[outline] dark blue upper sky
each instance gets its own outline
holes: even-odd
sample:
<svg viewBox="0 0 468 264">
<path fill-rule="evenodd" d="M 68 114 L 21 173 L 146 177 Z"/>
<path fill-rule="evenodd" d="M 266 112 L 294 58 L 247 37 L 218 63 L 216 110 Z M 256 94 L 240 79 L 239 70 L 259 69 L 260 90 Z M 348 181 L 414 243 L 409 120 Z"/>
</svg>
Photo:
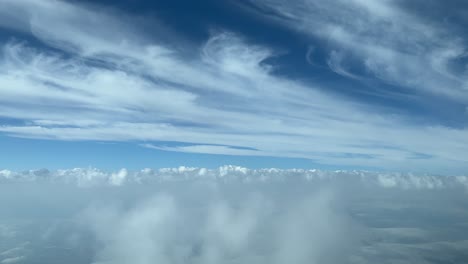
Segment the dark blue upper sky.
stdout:
<svg viewBox="0 0 468 264">
<path fill-rule="evenodd" d="M 92 166 L 112 169 L 117 168 L 165 167 L 183 165 L 213 167 L 229 163 L 252 167 L 305 167 L 418 171 L 445 173 L 466 173 L 468 142 L 468 62 L 467 43 L 468 5 L 462 1 L 394 1 L 376 2 L 357 0 L 350 1 L 276 0 L 244 1 L 107 1 L 55 1 L 5 0 L 0 2 L 0 40 L 2 47 L 0 57 L 0 142 L 2 149 L 0 168 L 28 169 L 41 167 L 56 168 Z"/>
</svg>

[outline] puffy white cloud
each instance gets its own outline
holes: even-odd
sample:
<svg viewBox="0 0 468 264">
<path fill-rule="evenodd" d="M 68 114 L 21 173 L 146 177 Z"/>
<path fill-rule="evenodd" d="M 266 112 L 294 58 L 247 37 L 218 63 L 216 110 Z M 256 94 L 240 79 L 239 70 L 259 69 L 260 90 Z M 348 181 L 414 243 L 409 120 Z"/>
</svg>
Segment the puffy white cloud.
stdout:
<svg viewBox="0 0 468 264">
<path fill-rule="evenodd" d="M 69 184 L 84 187 L 101 186 L 105 185 L 116 186 L 165 182 L 173 182 L 194 181 L 219 183 L 228 182 L 249 184 L 250 183 L 285 183 L 298 181 L 316 183 L 348 184 L 364 186 L 380 187 L 384 188 L 434 190 L 452 188 L 463 188 L 468 186 L 468 176 L 442 176 L 406 173 L 375 172 L 365 171 L 344 171 L 340 170 L 332 171 L 309 169 L 279 169 L 275 168 L 257 169 L 251 169 L 239 166 L 227 165 L 214 169 L 181 166 L 177 168 L 145 169 L 137 171 L 130 171 L 124 168 L 115 172 L 104 171 L 94 168 L 85 168 L 63 169 L 51 171 L 45 169 L 16 172 L 8 170 L 0 170 L 0 182 L 16 182 L 20 183 L 35 182 L 56 183 Z"/>
<path fill-rule="evenodd" d="M 114 185 L 118 186 L 123 184 L 125 180 L 128 175 L 128 171 L 125 169 L 121 169 L 116 173 L 112 173 L 109 180 L 112 185 Z"/>
</svg>

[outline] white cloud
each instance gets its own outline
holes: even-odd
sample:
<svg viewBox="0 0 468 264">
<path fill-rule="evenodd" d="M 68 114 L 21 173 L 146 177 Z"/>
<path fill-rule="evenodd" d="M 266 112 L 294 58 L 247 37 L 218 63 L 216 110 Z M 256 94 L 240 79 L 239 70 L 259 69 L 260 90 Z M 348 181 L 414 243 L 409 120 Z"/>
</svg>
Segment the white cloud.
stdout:
<svg viewBox="0 0 468 264">
<path fill-rule="evenodd" d="M 121 169 L 116 173 L 112 173 L 109 180 L 111 181 L 109 182 L 113 185 L 119 186 L 123 184 L 125 180 L 128 175 L 128 171 L 125 169 Z"/>
<path fill-rule="evenodd" d="M 252 169 L 236 166 L 224 166 L 214 169 L 181 166 L 177 168 L 130 170 L 123 169 L 111 172 L 90 168 L 51 171 L 43 170 L 16 172 L 4 170 L 0 172 L 0 261 L 24 255 L 20 262 L 35 260 L 47 263 L 60 263 L 76 261 L 87 263 L 132 263 L 141 264 L 158 262 L 171 264 L 268 263 L 280 264 L 287 263 L 430 263 L 427 259 L 442 262 L 458 261 L 466 258 L 467 235 L 466 190 L 467 177 L 419 175 L 404 173 L 378 173 L 362 171 L 329 171 L 294 169 Z M 93 188 L 77 188 L 75 184 L 85 186 Z"/>
<path fill-rule="evenodd" d="M 330 54 L 329 58 L 327 61 L 327 63 L 330 69 L 336 73 L 345 77 L 358 80 L 364 80 L 364 77 L 360 76 L 357 75 L 352 73 L 348 70 L 342 65 L 343 58 L 343 54 L 337 51 L 333 50 Z"/>
<path fill-rule="evenodd" d="M 64 169 L 53 171 L 43 169 L 18 172 L 7 170 L 0 171 L 0 182 L 21 182 L 25 183 L 32 182 L 44 182 L 75 185 L 81 187 L 106 186 L 124 186 L 130 184 L 147 184 L 163 182 L 182 182 L 187 181 L 220 183 L 224 182 L 243 183 L 272 183 L 298 181 L 317 183 L 331 183 L 339 185 L 345 183 L 360 186 L 380 187 L 392 189 L 413 190 L 465 189 L 468 185 L 468 178 L 464 176 L 447 176 L 419 175 L 411 173 L 393 173 L 362 171 L 325 171 L 313 169 L 309 170 L 301 169 L 278 169 L 274 168 L 262 169 L 251 169 L 238 166 L 227 165 L 214 169 L 192 167 L 164 168 L 155 170 L 146 168 L 138 171 L 130 171 L 124 168 L 114 172 L 103 171 L 95 168 L 84 168 Z"/>
<path fill-rule="evenodd" d="M 341 237 L 346 231 L 342 216 L 332 208 L 332 196 L 327 193 L 317 193 L 307 198 L 297 197 L 292 206 L 280 203 L 262 193 L 257 195 L 230 199 L 226 196 L 214 197 L 210 200 L 200 201 L 200 197 L 192 198 L 202 205 L 193 207 L 176 196 L 164 195 L 144 200 L 129 210 L 102 208 L 91 208 L 86 211 L 82 221 L 91 226 L 99 242 L 103 244 L 103 249 L 98 252 L 94 263 L 134 263 L 141 264 L 158 262 L 171 263 L 205 263 L 209 264 L 220 263 L 283 263 L 287 260 L 293 260 L 297 263 L 307 263 L 319 261 L 328 263 L 337 256 L 343 256 L 343 253 L 330 254 L 330 252 L 347 244 L 348 240 Z"/>
<path fill-rule="evenodd" d="M 0 263 L 4 264 L 17 263 L 21 261 L 26 257 L 22 256 L 15 256 L 17 257 L 12 257 L 3 259 Z"/>
<path fill-rule="evenodd" d="M 465 102 L 468 98 L 466 87 L 468 80 L 468 75 L 450 69 L 450 64 L 467 53 L 463 43 L 463 32 L 457 32 L 450 25 L 439 23 L 436 19 L 429 21 L 420 18 L 416 15 L 404 9 L 398 1 L 345 1 L 341 0 L 329 1 L 297 0 L 293 1 L 273 0 L 251 1 L 255 5 L 273 11 L 279 16 L 271 15 L 267 18 L 277 21 L 305 34 L 321 38 L 327 42 L 331 50 L 339 49 L 342 53 L 339 59 L 362 65 L 375 77 L 390 83 L 421 92 L 428 92 L 449 97 L 454 100 Z M 350 78 L 357 78 L 353 74 L 339 69 L 334 62 L 329 65 L 331 69 L 337 73 Z M 336 61 L 336 54 L 331 52 L 330 61 Z"/>
<path fill-rule="evenodd" d="M 226 146 L 212 145 L 201 145 L 179 146 L 177 147 L 157 146 L 150 144 L 144 144 L 141 146 L 148 148 L 170 151 L 193 153 L 218 154 L 227 155 L 257 156 L 264 156 L 268 155 L 268 154 L 254 150 L 248 149 L 241 149 L 233 147 Z"/>
<path fill-rule="evenodd" d="M 129 16 L 59 1 L 42 2 L 23 0 L 16 1 L 4 0 L 0 4 L 6 8 L 0 8 L 0 25 L 29 32 L 45 43 L 70 54 L 66 56 L 59 52 L 46 49 L 33 48 L 26 42 L 12 41 L 4 44 L 0 61 L 0 116 L 25 120 L 25 124 L 0 126 L 0 131 L 10 136 L 64 140 L 99 140 L 122 141 L 135 140 L 144 145 L 166 150 L 199 153 L 290 157 L 311 159 L 318 163 L 376 167 L 397 170 L 421 170 L 447 173 L 447 168 L 458 172 L 466 168 L 468 145 L 468 134 L 465 129 L 453 129 L 442 126 L 413 124 L 410 116 L 387 114 L 371 106 L 353 102 L 348 98 L 327 92 L 325 88 L 278 76 L 271 70 L 275 67 L 264 62 L 276 53 L 270 48 L 253 44 L 237 35 L 224 32 L 215 33 L 200 47 L 190 46 L 191 52 L 171 47 L 163 36 L 151 38 L 138 30 Z M 372 28 L 358 29 L 359 23 L 342 24 L 354 12 L 363 12 L 362 23 L 388 21 L 396 11 L 391 6 L 355 1 L 344 9 L 342 19 L 322 28 L 331 30 L 315 34 L 325 35 L 340 44 L 349 43 L 330 58 L 330 67 L 341 74 L 361 78 L 345 69 L 346 51 L 357 49 L 371 72 L 389 81 L 413 80 L 415 87 L 423 86 L 433 90 L 435 83 L 445 82 L 448 77 L 440 77 L 444 63 L 462 51 L 448 48 L 430 58 L 442 58 L 436 64 L 440 66 L 436 77 L 429 79 L 431 85 L 413 78 L 426 68 L 426 62 L 414 61 L 415 54 L 405 55 L 386 46 L 378 46 Z M 420 23 L 405 25 L 396 22 L 392 34 L 402 29 L 415 50 L 424 49 L 418 45 L 418 40 L 440 35 Z M 277 9 L 302 22 L 305 27 L 309 25 L 302 14 L 280 4 Z M 144 141 L 173 141 L 190 143 L 189 146 L 166 147 L 153 145 Z M 325 13 L 334 11 L 335 4 L 313 4 Z M 368 38 L 369 46 L 358 45 L 357 36 Z M 458 88 L 451 88 L 446 91 L 463 99 Z M 427 159 L 412 159 L 415 153 L 426 153 Z M 392 69 L 393 62 L 408 66 Z M 310 23 L 324 23 L 319 16 Z M 360 4 L 374 12 L 359 9 Z M 342 30 L 345 25 L 354 30 Z M 400 38 L 389 43 L 405 41 Z M 450 82 L 460 82 L 460 77 Z"/>
</svg>

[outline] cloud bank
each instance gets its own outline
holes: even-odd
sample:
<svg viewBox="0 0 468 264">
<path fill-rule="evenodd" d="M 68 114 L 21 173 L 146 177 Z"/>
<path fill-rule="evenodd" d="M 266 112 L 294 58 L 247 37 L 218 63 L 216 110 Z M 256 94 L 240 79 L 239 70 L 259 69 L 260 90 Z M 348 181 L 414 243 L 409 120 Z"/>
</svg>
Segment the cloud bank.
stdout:
<svg viewBox="0 0 468 264">
<path fill-rule="evenodd" d="M 286 183 L 290 182 L 348 184 L 359 186 L 406 189 L 420 189 L 424 190 L 441 189 L 457 189 L 468 187 L 468 177 L 462 175 L 454 176 L 425 175 L 410 173 L 372 172 L 355 170 L 351 171 L 330 171 L 313 169 L 309 170 L 303 169 L 278 169 L 274 168 L 260 169 L 251 169 L 239 166 L 227 165 L 214 169 L 187 167 L 152 169 L 147 168 L 139 171 L 130 171 L 124 168 L 114 172 L 105 171 L 94 168 L 84 168 L 64 169 L 52 171 L 46 169 L 22 171 L 18 172 L 7 170 L 0 170 L 0 183 L 48 183 L 67 184 L 80 187 L 138 185 L 159 183 L 196 182 L 232 183 L 253 184 Z"/>
<path fill-rule="evenodd" d="M 419 263 L 462 262 L 467 259 L 468 237 L 465 231 L 468 218 L 465 201 L 467 197 L 466 178 L 454 177 L 419 176 L 404 174 L 378 174 L 366 172 L 283 170 L 271 169 L 255 170 L 232 166 L 227 166 L 212 170 L 184 167 L 158 170 L 104 172 L 96 169 L 75 169 L 52 172 L 44 170 L 19 173 L 2 171 L 0 181 L 0 260 L 4 263 L 131 263 L 142 264 L 158 262 L 171 263 L 354 263 Z"/>
<path fill-rule="evenodd" d="M 257 197 L 251 198 L 238 204 L 232 204 L 232 201 L 217 201 L 207 202 L 206 208 L 187 208 L 186 204 L 178 204 L 171 196 L 159 196 L 148 200 L 127 212 L 107 212 L 102 210 L 87 213 L 99 220 L 92 219 L 98 240 L 104 243 L 104 247 L 97 255 L 97 263 L 152 263 L 156 262 L 173 263 L 252 263 L 284 263 L 289 260 L 298 263 L 309 263 L 313 261 L 322 261 L 328 264 L 334 257 L 327 252 L 332 247 L 338 247 L 345 242 L 339 221 L 340 217 L 329 208 L 330 199 L 327 194 L 320 194 L 289 208 L 278 207 L 274 209 L 271 201 Z M 281 215 L 274 211 L 281 211 Z"/>
</svg>

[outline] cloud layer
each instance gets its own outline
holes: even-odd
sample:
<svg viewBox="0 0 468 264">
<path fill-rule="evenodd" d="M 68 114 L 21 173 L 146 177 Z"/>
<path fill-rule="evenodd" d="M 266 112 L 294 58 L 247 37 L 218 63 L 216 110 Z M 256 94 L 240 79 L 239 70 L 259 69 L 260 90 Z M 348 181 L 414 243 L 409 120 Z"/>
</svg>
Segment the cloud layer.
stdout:
<svg viewBox="0 0 468 264">
<path fill-rule="evenodd" d="M 468 237 L 465 231 L 468 215 L 466 210 L 467 180 L 462 177 L 442 177 L 401 174 L 376 174 L 365 172 L 282 170 L 271 169 L 255 170 L 232 166 L 226 166 L 213 170 L 181 167 L 156 171 L 144 170 L 139 172 L 121 171 L 108 173 L 93 169 L 77 169 L 52 172 L 43 170 L 18 173 L 2 171 L 0 181 L 0 260 L 4 263 L 131 263 L 142 264 L 160 262 L 172 264 L 187 263 L 353 263 L 414 263 L 421 264 L 447 262 L 463 263 L 467 256 Z"/>
<path fill-rule="evenodd" d="M 113 172 L 104 171 L 94 168 L 79 168 L 50 171 L 46 169 L 17 172 L 6 170 L 0 170 L 0 183 L 45 183 L 68 184 L 81 187 L 139 185 L 159 183 L 196 182 L 209 182 L 221 184 L 225 183 L 256 184 L 268 184 L 273 183 L 278 184 L 291 182 L 342 185 L 350 184 L 351 186 L 390 188 L 409 190 L 463 189 L 468 187 L 468 176 L 446 176 L 424 175 L 409 173 L 392 173 L 361 171 L 333 171 L 294 169 L 251 169 L 237 166 L 228 165 L 213 169 L 191 167 L 165 168 L 155 170 L 151 169 L 145 169 L 138 171 L 131 171 L 124 169 Z"/>
</svg>

